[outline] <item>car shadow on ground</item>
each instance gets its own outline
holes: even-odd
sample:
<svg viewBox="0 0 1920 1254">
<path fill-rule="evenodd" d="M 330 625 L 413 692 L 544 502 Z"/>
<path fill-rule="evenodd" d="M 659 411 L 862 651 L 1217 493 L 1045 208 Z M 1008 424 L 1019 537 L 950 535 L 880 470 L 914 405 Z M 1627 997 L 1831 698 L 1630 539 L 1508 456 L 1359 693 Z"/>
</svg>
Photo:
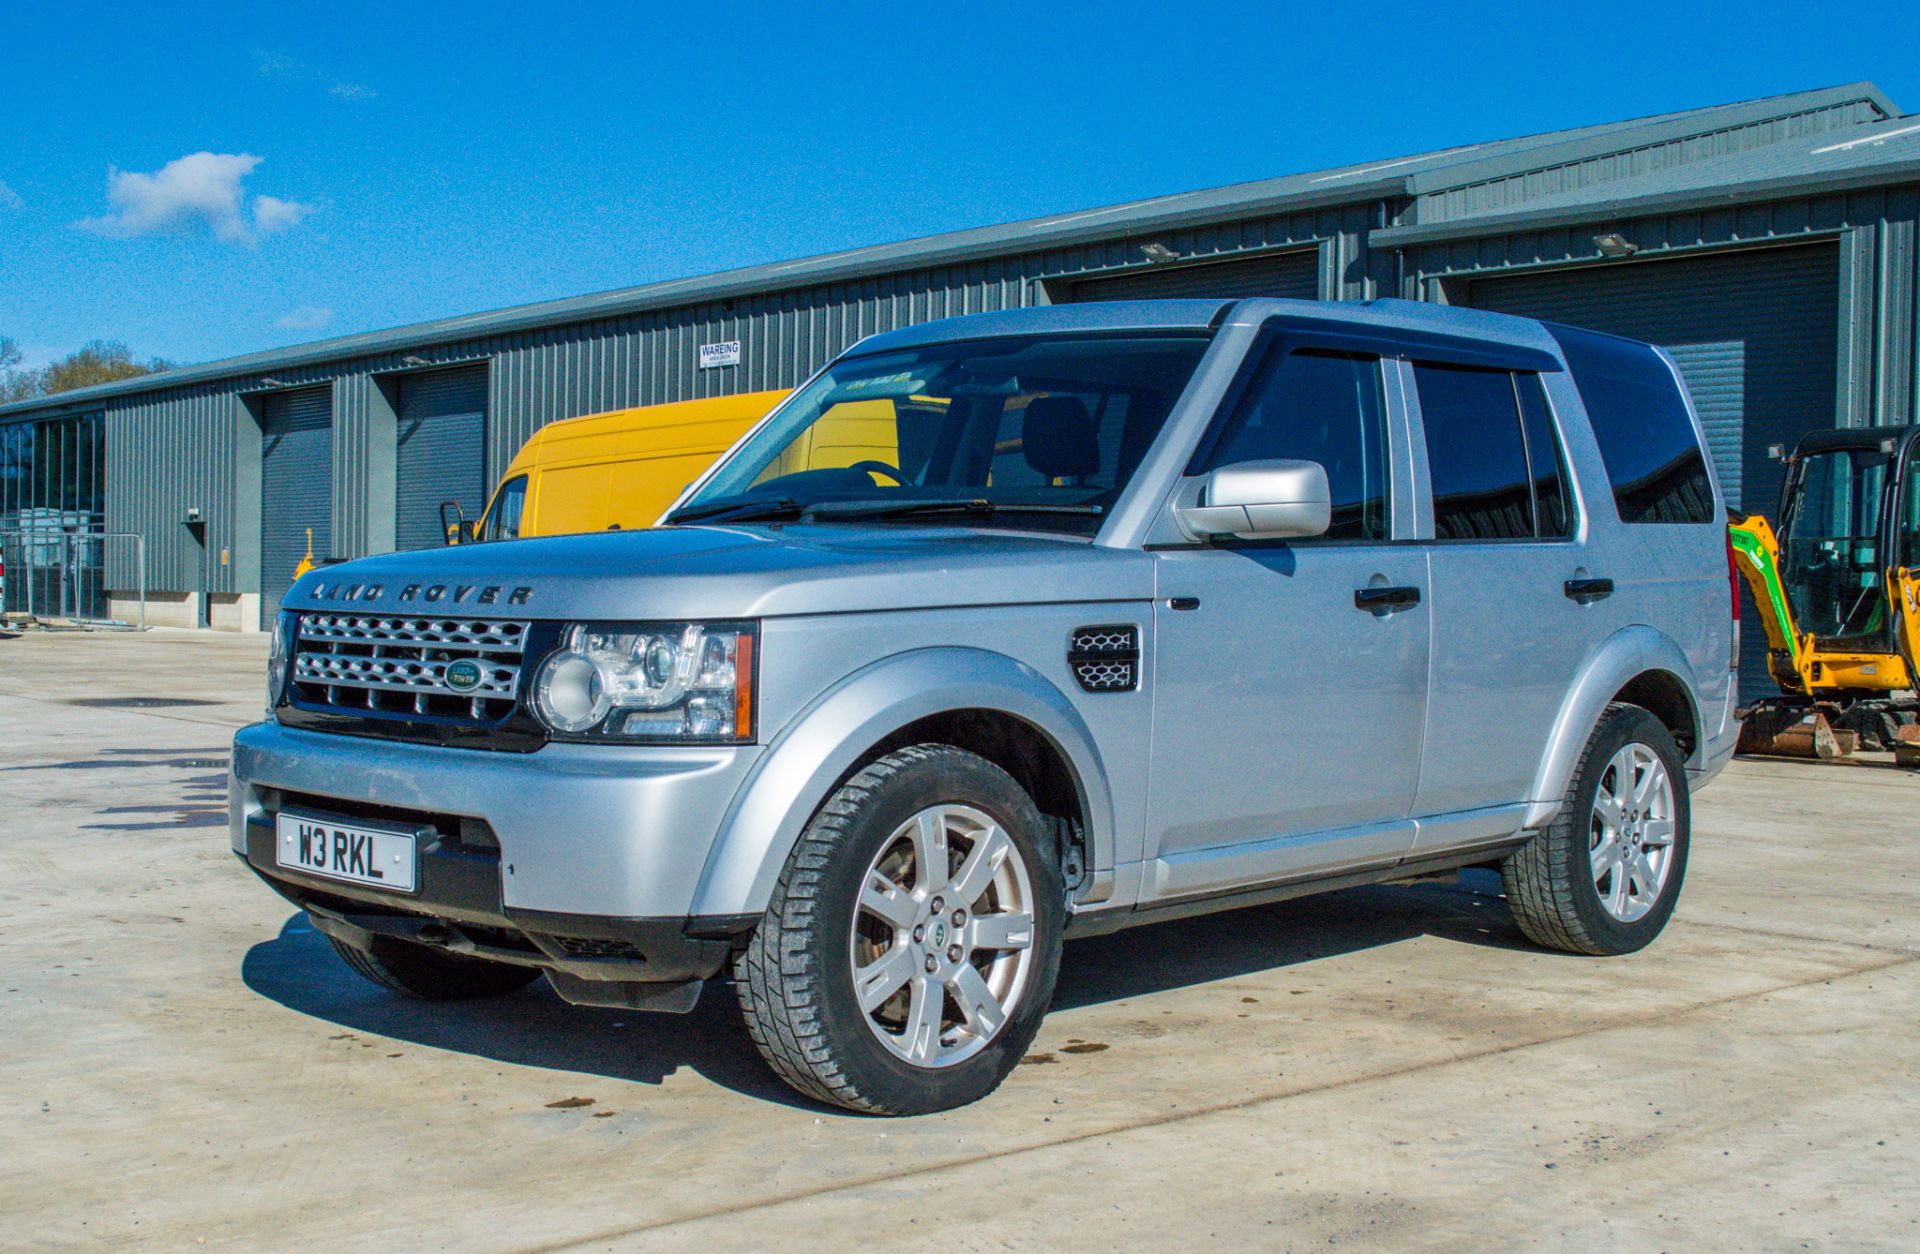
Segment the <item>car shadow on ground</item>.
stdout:
<svg viewBox="0 0 1920 1254">
<path fill-rule="evenodd" d="M 1496 873 L 1473 869 L 1455 881 L 1358 888 L 1140 927 L 1117 933 L 1069 942 L 1052 1009 L 1058 1010 L 1109 1003 L 1195 985 L 1256 975 L 1331 957 L 1430 936 L 1471 945 L 1519 949 L 1532 948 L 1513 921 Z"/>
<path fill-rule="evenodd" d="M 334 1027 L 511 1064 L 655 1085 L 684 1067 L 745 1096 L 819 1110 L 776 1080 L 746 1035 L 726 980 L 712 980 L 692 1014 L 670 1015 L 572 1006 L 560 1000 L 542 981 L 504 998 L 460 1003 L 414 1001 L 375 987 L 351 972 L 301 914 L 294 914 L 275 938 L 252 946 L 242 962 L 242 978 L 253 992 Z M 1430 935 L 1467 944 L 1509 948 L 1527 947 L 1499 894 L 1498 877 L 1475 872 L 1456 883 L 1358 889 L 1145 927 L 1069 942 L 1053 1010 L 1086 1008 L 1219 981 L 1245 977 Z"/>
</svg>

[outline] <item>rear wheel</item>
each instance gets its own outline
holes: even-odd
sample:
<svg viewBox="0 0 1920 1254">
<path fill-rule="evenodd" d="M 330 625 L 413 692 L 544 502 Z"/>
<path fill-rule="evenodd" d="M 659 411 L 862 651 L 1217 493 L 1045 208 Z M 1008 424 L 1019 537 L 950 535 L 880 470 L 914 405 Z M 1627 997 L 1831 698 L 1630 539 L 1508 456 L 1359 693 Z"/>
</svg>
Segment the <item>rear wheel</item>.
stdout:
<svg viewBox="0 0 1920 1254">
<path fill-rule="evenodd" d="M 448 1001 L 501 996 L 523 987 L 539 975 L 538 969 L 455 954 L 393 937 L 377 935 L 371 938 L 371 948 L 363 950 L 331 937 L 332 944 L 344 961 L 364 978 L 398 993 L 425 1000 Z"/>
<path fill-rule="evenodd" d="M 1501 870 L 1509 904 L 1523 932 L 1538 944 L 1577 953 L 1611 956 L 1636 951 L 1654 940 L 1670 918 L 1683 882 L 1690 840 L 1690 800 L 1682 757 L 1668 729 L 1646 709 L 1618 703 L 1607 708 L 1591 736 L 1574 773 L 1559 816 L 1505 861 Z"/>
<path fill-rule="evenodd" d="M 822 1101 L 873 1113 L 922 1114 L 972 1102 L 992 1091 L 1025 1053 L 1050 1001 L 1059 964 L 1065 893 L 1047 826 L 1028 795 L 1004 771 L 976 755 L 946 746 L 922 745 L 891 753 L 854 775 L 816 814 L 790 857 L 759 928 L 735 964 L 736 987 L 750 1034 L 777 1074 L 800 1091 Z"/>
</svg>

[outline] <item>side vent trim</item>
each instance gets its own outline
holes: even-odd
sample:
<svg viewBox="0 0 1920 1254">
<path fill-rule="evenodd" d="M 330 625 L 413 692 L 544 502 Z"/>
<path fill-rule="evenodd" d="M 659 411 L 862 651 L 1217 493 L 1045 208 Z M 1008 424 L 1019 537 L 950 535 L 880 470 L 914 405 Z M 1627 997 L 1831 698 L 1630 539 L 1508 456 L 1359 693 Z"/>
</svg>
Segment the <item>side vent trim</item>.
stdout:
<svg viewBox="0 0 1920 1254">
<path fill-rule="evenodd" d="M 1068 662 L 1076 680 L 1085 691 L 1092 693 L 1126 692 L 1136 690 L 1140 684 L 1141 639 L 1139 626 L 1135 624 L 1109 624 L 1080 627 L 1071 633 L 1068 651 Z"/>
</svg>

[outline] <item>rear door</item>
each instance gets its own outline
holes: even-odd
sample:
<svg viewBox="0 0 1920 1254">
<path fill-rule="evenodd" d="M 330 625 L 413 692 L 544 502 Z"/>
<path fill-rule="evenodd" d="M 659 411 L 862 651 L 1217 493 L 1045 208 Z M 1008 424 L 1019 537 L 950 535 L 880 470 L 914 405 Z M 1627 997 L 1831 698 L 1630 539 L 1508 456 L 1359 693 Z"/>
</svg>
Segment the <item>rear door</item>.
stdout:
<svg viewBox="0 0 1920 1254">
<path fill-rule="evenodd" d="M 1415 357 L 1405 373 L 1424 438 L 1432 527 L 1433 664 L 1425 754 L 1414 814 L 1422 820 L 1421 853 L 1498 838 L 1514 831 L 1557 716 L 1587 655 L 1614 625 L 1609 572 L 1592 568 L 1571 489 L 1563 440 L 1538 372 Z"/>
</svg>

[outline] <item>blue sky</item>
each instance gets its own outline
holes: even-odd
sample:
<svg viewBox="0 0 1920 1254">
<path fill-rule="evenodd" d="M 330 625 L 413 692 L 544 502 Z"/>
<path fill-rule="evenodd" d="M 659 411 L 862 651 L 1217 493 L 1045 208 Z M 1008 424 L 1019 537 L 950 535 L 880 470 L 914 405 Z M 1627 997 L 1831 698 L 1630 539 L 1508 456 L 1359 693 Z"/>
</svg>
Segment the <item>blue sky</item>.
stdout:
<svg viewBox="0 0 1920 1254">
<path fill-rule="evenodd" d="M 1747 4 L 1720 15 L 1682 4 L 1399 6 L 1148 4 L 1053 5 L 841 5 L 827 18 L 790 5 L 36 4 L 0 2 L 0 328 L 40 363 L 94 337 L 122 338 L 139 354 L 195 361 L 340 334 L 1362 160 L 1871 78 L 1908 111 L 1920 111 L 1920 5 L 1884 5 L 1861 11 Z"/>
</svg>

